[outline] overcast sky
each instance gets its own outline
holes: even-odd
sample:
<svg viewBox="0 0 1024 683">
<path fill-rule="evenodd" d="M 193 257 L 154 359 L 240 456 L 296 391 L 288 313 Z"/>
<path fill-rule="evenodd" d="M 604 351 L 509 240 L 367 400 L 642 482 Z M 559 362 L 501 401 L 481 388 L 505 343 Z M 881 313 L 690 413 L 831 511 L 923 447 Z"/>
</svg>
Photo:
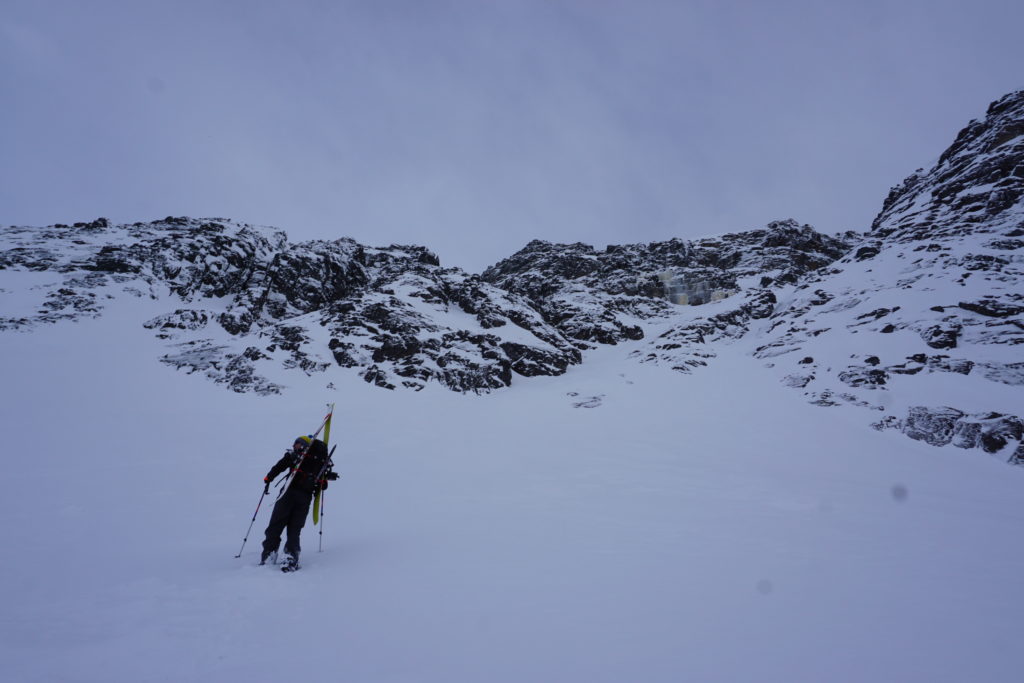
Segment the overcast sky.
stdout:
<svg viewBox="0 0 1024 683">
<path fill-rule="evenodd" d="M 981 117 L 990 101 L 1024 86 L 1024 3 L 1018 0 L 789 2 L 614 0 L 484 0 L 92 1 L 2 0 L 0 15 L 0 224 L 42 225 L 107 217 L 122 223 L 173 215 L 218 216 L 284 228 L 293 240 L 350 236 L 366 244 L 416 243 L 437 251 L 443 263 L 477 271 L 536 239 L 597 245 L 689 238 L 759 227 L 772 220 L 791 217 L 827 232 L 868 229 L 888 190 L 917 168 L 931 164 L 970 119 Z"/>
</svg>

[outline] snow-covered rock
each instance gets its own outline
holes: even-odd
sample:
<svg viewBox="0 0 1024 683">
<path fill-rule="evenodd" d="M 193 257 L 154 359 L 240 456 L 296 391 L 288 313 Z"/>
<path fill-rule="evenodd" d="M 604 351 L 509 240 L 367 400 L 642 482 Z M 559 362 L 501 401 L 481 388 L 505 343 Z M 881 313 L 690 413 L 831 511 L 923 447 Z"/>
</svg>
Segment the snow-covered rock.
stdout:
<svg viewBox="0 0 1024 683">
<path fill-rule="evenodd" d="M 535 240 L 518 253 L 485 270 L 481 277 L 501 287 L 529 298 L 544 317 L 585 350 L 596 343 L 611 344 L 644 338 L 643 321 L 673 318 L 681 303 L 700 305 L 743 295 L 733 300 L 737 310 L 757 306 L 746 300 L 749 295 L 761 302 L 766 294 L 758 290 L 773 284 L 793 282 L 806 273 L 827 265 L 847 251 L 853 235 L 830 237 L 791 220 L 773 222 L 765 228 L 690 242 L 678 239 L 648 244 L 611 245 L 601 252 L 586 244 L 559 245 Z"/>
<path fill-rule="evenodd" d="M 24 291 L 6 293 L 23 304 L 23 314 L 0 317 L 0 330 L 30 330 L 37 325 L 97 316 L 126 294 L 166 302 L 169 311 L 140 322 L 168 347 L 160 360 L 174 367 L 200 373 L 239 392 L 279 393 L 288 380 L 272 381 L 265 376 L 273 369 L 297 370 L 309 375 L 337 368 L 354 368 L 366 381 L 390 388 L 400 385 L 416 389 L 433 379 L 456 391 L 484 391 L 509 385 L 514 375 L 558 374 L 581 359 L 579 351 L 520 298 L 456 269 L 442 269 L 436 256 L 424 247 L 402 246 L 374 249 L 347 239 L 291 244 L 284 232 L 217 219 L 168 218 L 150 223 L 111 226 L 107 220 L 41 228 L 12 227 L 5 230 L 0 267 L 10 272 L 41 274 L 44 279 L 24 282 Z"/>
<path fill-rule="evenodd" d="M 460 392 L 485 392 L 509 386 L 516 376 L 560 375 L 602 346 L 626 346 L 624 357 L 688 374 L 716 360 L 723 344 L 738 344 L 814 405 L 865 407 L 865 424 L 896 429 L 928 443 L 978 448 L 1018 462 L 1024 458 L 1020 427 L 1024 406 L 1024 90 L 993 102 L 984 119 L 969 123 L 931 170 L 918 170 L 890 192 L 869 232 L 829 236 L 789 219 L 763 228 L 702 239 L 619 245 L 554 244 L 537 240 L 478 275 L 443 266 L 425 246 L 366 247 L 350 239 L 293 243 L 279 230 L 218 219 L 177 218 L 115 226 L 104 220 L 42 228 L 8 227 L 0 239 L 0 333 L 96 317 L 133 299 L 154 302 L 154 312 L 139 320 L 163 346 L 153 354 L 172 367 L 197 372 L 238 392 L 279 393 L 300 373 L 321 378 L 326 386 L 353 376 L 383 388 L 421 389 L 430 381 Z"/>
<path fill-rule="evenodd" d="M 809 275 L 776 307 L 756 354 L 773 365 L 787 383 L 804 391 L 810 400 L 827 406 L 845 402 L 897 413 L 875 424 L 900 429 L 910 436 L 930 443 L 977 447 L 1019 461 L 1024 454 L 1020 444 L 1020 415 L 1024 414 L 1022 362 L 1024 350 L 1024 194 L 1024 90 L 993 102 L 983 120 L 970 122 L 930 171 L 918 170 L 890 193 L 865 240 L 829 268 Z M 994 429 L 999 439 L 987 438 Z"/>
</svg>

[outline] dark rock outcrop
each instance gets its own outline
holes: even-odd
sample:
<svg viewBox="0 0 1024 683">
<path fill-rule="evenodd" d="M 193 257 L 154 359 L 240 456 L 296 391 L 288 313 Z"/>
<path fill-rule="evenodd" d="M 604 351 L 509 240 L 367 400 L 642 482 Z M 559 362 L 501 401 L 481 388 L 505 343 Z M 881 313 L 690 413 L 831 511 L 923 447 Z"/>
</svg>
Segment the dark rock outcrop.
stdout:
<svg viewBox="0 0 1024 683">
<path fill-rule="evenodd" d="M 858 235 L 829 236 L 789 220 L 770 223 L 766 228 L 695 241 L 673 240 L 648 244 L 612 245 L 601 252 L 586 244 L 559 245 L 535 240 L 518 253 L 485 270 L 481 278 L 502 288 L 527 297 L 544 318 L 584 349 L 596 344 L 613 344 L 643 338 L 642 321 L 667 317 L 677 310 L 672 304 L 703 304 L 724 300 L 754 288 L 745 282 L 757 278 L 760 288 L 783 285 L 826 266 L 846 252 Z M 720 320 L 707 323 L 713 327 L 729 324 Z"/>
<path fill-rule="evenodd" d="M 1009 462 L 1016 464 L 1024 463 L 1024 422 L 1017 416 L 996 413 L 968 414 L 954 408 L 946 407 L 937 408 L 918 406 L 910 409 L 902 420 L 891 417 L 874 425 L 878 429 L 898 429 L 911 438 L 922 441 L 934 446 L 944 446 L 949 444 L 966 449 L 978 448 L 987 453 L 1005 456 Z"/>
<path fill-rule="evenodd" d="M 559 374 L 582 359 L 579 350 L 558 329 L 545 322 L 527 301 L 456 269 L 443 269 L 434 253 L 419 246 L 366 247 L 348 239 L 290 244 L 283 232 L 217 219 L 200 220 L 170 217 L 156 222 L 116 226 L 105 220 L 42 229 L 12 228 L 5 236 L 11 244 L 0 255 L 4 268 L 48 270 L 63 274 L 60 285 L 44 289 L 38 313 L 21 318 L 0 318 L 0 329 L 29 329 L 35 325 L 102 315 L 105 303 L 123 293 L 171 302 L 173 309 L 143 323 L 170 347 L 162 360 L 173 367 L 202 373 L 236 391 L 280 392 L 284 384 L 265 379 L 261 373 L 277 367 L 314 376 L 332 367 L 363 368 L 362 377 L 380 386 L 420 388 L 432 380 L 458 391 L 486 391 L 510 385 L 514 375 Z"/>
</svg>

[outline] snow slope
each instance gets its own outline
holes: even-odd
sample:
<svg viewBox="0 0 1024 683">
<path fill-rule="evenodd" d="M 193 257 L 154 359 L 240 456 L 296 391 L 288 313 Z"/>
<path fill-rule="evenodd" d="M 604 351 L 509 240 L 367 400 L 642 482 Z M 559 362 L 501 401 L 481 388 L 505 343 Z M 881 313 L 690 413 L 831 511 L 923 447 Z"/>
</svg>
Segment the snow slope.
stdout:
<svg viewBox="0 0 1024 683">
<path fill-rule="evenodd" d="M 138 324 L 163 310 L 141 297 L 110 308 L 103 317 L 0 336 L 6 486 L 0 504 L 9 539 L 0 585 L 0 656 L 6 681 L 141 682 L 324 680 L 352 682 L 695 681 L 1018 681 L 1024 660 L 1015 634 L 1024 602 L 1024 548 L 1017 540 L 1024 517 L 1024 470 L 950 446 L 936 448 L 892 432 L 865 430 L 862 413 L 849 405 L 823 410 L 783 385 L 739 344 L 720 346 L 715 362 L 688 375 L 626 359 L 644 342 L 599 347 L 560 377 L 537 377 L 488 396 L 464 396 L 431 384 L 418 392 L 386 392 L 356 379 L 328 391 L 316 376 L 280 395 L 236 394 L 153 361 L 153 335 Z M 334 438 L 341 477 L 327 492 L 322 554 L 313 527 L 304 531 L 304 570 L 291 576 L 255 564 L 270 505 L 265 501 L 241 559 L 234 559 L 260 494 L 262 476 L 296 435 L 314 429 L 328 401 L 338 402 Z"/>
</svg>

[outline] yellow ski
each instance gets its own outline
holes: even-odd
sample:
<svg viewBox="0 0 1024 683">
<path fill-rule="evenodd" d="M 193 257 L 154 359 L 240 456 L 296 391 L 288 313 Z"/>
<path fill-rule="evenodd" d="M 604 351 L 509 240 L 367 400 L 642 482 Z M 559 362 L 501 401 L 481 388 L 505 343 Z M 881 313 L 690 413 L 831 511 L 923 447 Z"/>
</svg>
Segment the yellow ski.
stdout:
<svg viewBox="0 0 1024 683">
<path fill-rule="evenodd" d="M 321 496 L 322 491 L 318 485 L 313 502 L 313 510 L 312 517 L 314 525 L 319 524 Z M 331 424 L 335 404 L 331 403 L 328 417 L 324 426 L 323 435 L 323 441 L 325 446 L 329 446 L 329 440 Z"/>
</svg>

